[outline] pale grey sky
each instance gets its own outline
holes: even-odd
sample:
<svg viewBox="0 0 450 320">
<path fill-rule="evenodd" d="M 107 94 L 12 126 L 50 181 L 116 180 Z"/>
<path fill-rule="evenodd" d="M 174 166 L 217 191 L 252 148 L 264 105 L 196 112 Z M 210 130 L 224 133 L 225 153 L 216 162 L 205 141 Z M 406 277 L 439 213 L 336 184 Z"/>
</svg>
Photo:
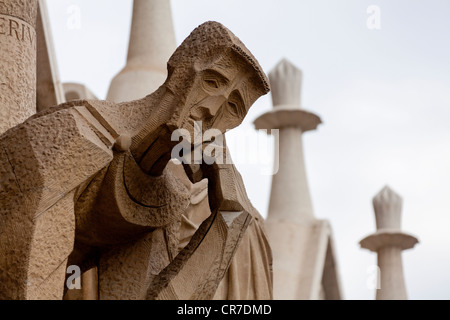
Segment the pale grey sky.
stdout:
<svg viewBox="0 0 450 320">
<path fill-rule="evenodd" d="M 450 299 L 450 159 L 450 18 L 450 2 L 446 0 L 340 0 L 238 0 L 172 0 L 174 24 L 178 44 L 198 25 L 208 20 L 215 20 L 224 24 L 242 40 L 268 73 L 283 57 L 288 59 L 304 71 L 302 101 L 303 107 L 317 113 L 324 122 L 317 131 L 304 134 L 304 145 L 308 177 L 316 217 L 330 220 L 333 228 L 345 299 L 374 299 L 375 292 L 367 287 L 368 268 L 376 263 L 376 256 L 359 248 L 358 241 L 376 230 L 371 198 L 387 183 L 404 198 L 403 229 L 418 236 L 421 243 L 414 249 L 403 253 L 407 289 L 411 299 Z M 105 98 L 111 79 L 125 65 L 131 16 L 132 0 L 47 0 L 61 80 L 85 83 L 99 98 Z M 256 166 L 239 165 L 252 202 L 263 215 L 267 214 L 271 177 L 262 175 Z M 255 102 L 244 123 L 233 135 L 251 132 L 254 119 L 271 108 L 270 94 Z M 367 9 L 371 4 L 380 7 L 381 30 L 368 30 L 366 23 L 368 18 Z M 67 28 L 72 4 L 81 9 L 80 28 Z"/>
</svg>

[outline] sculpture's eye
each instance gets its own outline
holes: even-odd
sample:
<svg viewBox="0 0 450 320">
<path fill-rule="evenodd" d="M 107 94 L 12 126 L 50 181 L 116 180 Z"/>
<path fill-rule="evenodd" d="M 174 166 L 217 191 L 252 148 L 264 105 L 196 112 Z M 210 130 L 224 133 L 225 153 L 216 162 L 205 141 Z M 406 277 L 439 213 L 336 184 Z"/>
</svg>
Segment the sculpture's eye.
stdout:
<svg viewBox="0 0 450 320">
<path fill-rule="evenodd" d="M 230 115 L 234 117 L 241 117 L 245 116 L 245 106 L 243 102 L 243 100 L 240 94 L 239 95 L 239 91 L 235 90 L 230 95 L 227 104 L 227 109 Z"/>
<path fill-rule="evenodd" d="M 204 81 L 207 87 L 215 89 L 219 88 L 219 82 L 217 80 L 209 78 L 206 78 Z"/>
<path fill-rule="evenodd" d="M 214 70 L 210 69 L 204 71 L 202 76 L 203 84 L 204 89 L 209 90 L 216 90 L 221 88 L 229 83 L 229 80 L 224 76 L 218 72 Z M 209 92 L 212 93 L 214 92 Z"/>
<path fill-rule="evenodd" d="M 228 109 L 230 113 L 234 116 L 238 116 L 239 114 L 238 109 L 238 105 L 237 107 L 236 103 L 229 101 L 228 104 Z"/>
</svg>

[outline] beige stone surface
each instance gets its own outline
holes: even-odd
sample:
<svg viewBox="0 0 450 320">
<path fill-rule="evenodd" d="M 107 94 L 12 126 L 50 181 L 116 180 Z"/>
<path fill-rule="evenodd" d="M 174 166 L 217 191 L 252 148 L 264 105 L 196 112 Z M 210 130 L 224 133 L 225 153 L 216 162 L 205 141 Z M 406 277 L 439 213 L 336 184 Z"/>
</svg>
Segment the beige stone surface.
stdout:
<svg viewBox="0 0 450 320">
<path fill-rule="evenodd" d="M 134 0 L 133 5 L 133 14 L 126 67 L 112 80 L 107 97 L 107 100 L 118 102 L 129 101 L 142 98 L 156 90 L 165 80 L 167 76 L 167 70 L 166 65 L 167 61 L 176 48 L 176 44 L 173 26 L 170 1 L 164 0 Z"/>
<path fill-rule="evenodd" d="M 202 225 L 192 239 L 188 246 L 183 249 L 170 265 L 153 280 L 147 293 L 147 298 L 152 299 L 180 299 L 184 300 L 199 299 L 212 299 L 220 282 L 227 271 L 236 249 L 251 219 L 251 215 L 247 212 L 243 212 L 238 215 L 233 214 L 231 219 L 227 218 L 228 212 L 220 211 L 212 215 Z M 208 230 L 206 237 L 198 237 L 203 234 Z"/>
<path fill-rule="evenodd" d="M 112 152 L 89 127 L 84 118 L 74 109 L 63 109 L 49 114 L 31 118 L 0 136 L 1 163 L 0 218 L 0 294 L 2 299 L 29 299 L 38 297 L 36 292 L 45 282 L 61 275 L 55 268 L 60 266 L 68 257 L 73 248 L 75 227 L 73 191 L 79 184 L 88 179 L 112 160 Z M 46 297 L 62 298 L 63 288 L 61 283 L 55 283 L 59 286 L 47 288 Z M 64 278 L 65 270 L 58 269 Z"/>
<path fill-rule="evenodd" d="M 259 117 L 255 122 L 255 129 L 279 129 L 279 145 L 275 146 L 275 150 L 279 150 L 279 170 L 272 178 L 272 184 L 268 215 L 268 220 L 293 221 L 314 221 L 314 217 L 304 161 L 302 135 L 306 131 L 315 129 L 321 122 L 319 117 L 300 108 L 300 96 L 302 80 L 302 72 L 288 61 L 284 59 L 270 72 L 269 77 L 272 89 L 273 110 Z"/>
<path fill-rule="evenodd" d="M 381 230 L 388 229 L 400 230 L 401 226 L 401 214 L 403 202 L 402 198 L 390 188 L 386 186 L 374 197 L 372 201 L 375 213 L 376 224 L 377 230 Z"/>
<path fill-rule="evenodd" d="M 82 100 L 98 100 L 98 99 L 92 91 L 84 85 L 79 83 L 67 82 L 62 84 L 63 88 L 64 95 L 65 101 Z"/>
<path fill-rule="evenodd" d="M 390 187 L 386 186 L 373 198 L 373 205 L 375 213 L 377 231 L 373 234 L 364 238 L 360 243 L 361 247 L 377 253 L 378 258 L 379 276 L 380 287 L 376 292 L 376 300 L 403 300 L 407 299 L 407 294 L 403 270 L 402 255 L 402 251 L 413 248 L 418 242 L 416 237 L 401 231 L 401 221 L 402 205 L 403 201 L 400 195 L 393 191 Z"/>
<path fill-rule="evenodd" d="M 273 254 L 274 282 L 274 298 L 281 300 L 317 300 L 322 299 L 337 300 L 342 298 L 340 280 L 338 276 L 332 230 L 327 220 L 317 220 L 308 224 L 288 221 L 269 221 L 266 226 L 270 239 Z"/>
<path fill-rule="evenodd" d="M 279 129 L 279 138 L 275 147 L 276 152 L 275 159 L 279 166 L 278 172 L 273 174 L 268 216 L 266 222 L 267 233 L 273 253 L 274 293 L 274 299 L 341 299 L 342 295 L 331 229 L 330 225 L 326 222 L 315 218 L 309 189 L 303 152 L 303 133 L 317 128 L 321 121 L 317 115 L 305 110 L 301 106 L 301 88 L 303 76 L 302 71 L 283 58 L 269 74 L 270 83 L 272 90 L 273 109 L 257 118 L 254 123 L 256 129 Z"/>
<path fill-rule="evenodd" d="M 233 165 L 176 166 L 170 161 L 172 149 L 179 141 L 171 141 L 172 131 L 185 128 L 193 137 L 194 121 L 202 120 L 204 130 L 215 128 L 224 132 L 239 125 L 254 101 L 269 90 L 268 82 L 258 62 L 236 36 L 218 22 L 208 22 L 195 29 L 168 61 L 169 77 L 156 92 L 139 100 L 117 104 L 109 101 L 76 100 L 42 111 L 0 136 L 1 185 L 0 194 L 0 295 L 5 299 L 72 299 L 95 299 L 97 291 L 100 299 L 212 299 L 232 263 L 237 250 L 241 250 L 241 261 L 248 264 L 236 272 L 256 268 L 255 283 L 229 286 L 236 296 L 241 291 L 259 298 L 272 297 L 270 250 L 260 224 L 260 217 L 249 202 L 241 177 Z M 80 266 L 86 288 L 72 293 L 64 288 L 64 265 Z M 247 246 L 239 247 L 245 233 Z M 248 225 L 252 225 L 251 233 L 246 234 Z M 98 269 L 98 278 L 91 272 Z"/>
<path fill-rule="evenodd" d="M 54 47 L 53 46 L 53 39 L 45 0 L 38 0 L 38 7 L 36 27 L 37 39 L 37 77 L 36 106 L 37 112 L 41 111 L 64 102 L 65 102 L 63 88 L 60 80 Z"/>
<path fill-rule="evenodd" d="M 380 230 L 369 236 L 360 241 L 360 246 L 373 252 L 378 252 L 378 250 L 384 247 L 389 246 L 394 246 L 404 250 L 410 249 L 414 247 L 418 242 L 415 236 L 408 234 L 397 229 L 385 230 Z"/>
<path fill-rule="evenodd" d="M 0 134 L 20 123 L 36 112 L 36 19 L 38 0 L 5 0 L 0 2 L 0 112 Z"/>
<path fill-rule="evenodd" d="M 272 253 L 266 233 L 264 220 L 256 209 L 252 205 L 245 191 L 244 185 L 241 176 L 234 166 L 220 165 L 219 170 L 221 173 L 222 189 L 221 193 L 225 199 L 235 200 L 222 203 L 222 207 L 233 217 L 242 210 L 251 214 L 252 218 L 235 253 L 228 270 L 214 295 L 214 299 L 219 300 L 269 300 L 273 299 L 273 280 Z"/>
</svg>

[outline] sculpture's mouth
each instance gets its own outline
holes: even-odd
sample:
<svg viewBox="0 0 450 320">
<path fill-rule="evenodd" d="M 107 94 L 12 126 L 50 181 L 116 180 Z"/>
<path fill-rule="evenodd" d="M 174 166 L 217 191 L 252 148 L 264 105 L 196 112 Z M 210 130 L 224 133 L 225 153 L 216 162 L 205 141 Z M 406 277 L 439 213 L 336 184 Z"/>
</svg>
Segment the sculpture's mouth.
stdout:
<svg viewBox="0 0 450 320">
<path fill-rule="evenodd" d="M 181 127 L 183 129 L 185 129 L 190 132 L 191 142 L 194 146 L 204 142 L 204 138 L 208 139 L 209 135 L 205 136 L 205 133 L 209 130 L 218 129 L 214 128 L 215 118 L 212 116 L 208 118 L 199 118 L 191 115 L 186 118 Z"/>
<path fill-rule="evenodd" d="M 194 154 L 194 149 L 199 148 L 203 149 L 209 144 L 214 141 L 214 137 L 205 134 L 206 131 L 211 128 L 211 123 L 215 122 L 213 116 L 209 117 L 206 121 L 193 114 L 188 114 L 182 121 L 178 122 L 177 126 L 166 123 L 159 128 L 152 138 L 147 139 L 146 144 L 148 145 L 139 160 L 139 164 L 143 171 L 149 174 L 156 176 L 160 175 L 163 171 L 169 160 L 172 159 L 174 149 L 179 145 L 183 147 L 183 156 L 186 156 L 187 150 Z M 176 158 L 180 159 L 177 154 Z"/>
</svg>

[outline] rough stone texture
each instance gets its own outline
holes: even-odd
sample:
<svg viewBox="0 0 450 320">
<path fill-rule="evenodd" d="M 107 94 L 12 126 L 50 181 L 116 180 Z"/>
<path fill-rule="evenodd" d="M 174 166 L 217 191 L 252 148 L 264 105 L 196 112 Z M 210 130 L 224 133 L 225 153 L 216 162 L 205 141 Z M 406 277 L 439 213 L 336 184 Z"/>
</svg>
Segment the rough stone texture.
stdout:
<svg viewBox="0 0 450 320">
<path fill-rule="evenodd" d="M 302 136 L 304 132 L 316 129 L 321 122 L 318 116 L 301 108 L 301 97 L 302 71 L 283 58 L 269 74 L 274 109 L 257 118 L 254 123 L 256 129 L 279 129 L 279 144 L 275 146 L 275 163 L 279 164 L 278 172 L 272 177 L 272 184 L 266 228 L 273 251 L 274 262 L 274 299 L 341 299 L 341 292 L 331 228 L 326 221 L 317 220 L 314 215 L 307 179 L 303 150 Z"/>
<path fill-rule="evenodd" d="M 5 0 L 0 2 L 0 112 L 0 134 L 20 123 L 36 112 L 36 34 L 35 30 L 37 6 L 38 0 Z"/>
<path fill-rule="evenodd" d="M 272 297 L 271 254 L 261 224 L 261 219 L 248 200 L 241 177 L 233 165 L 203 165 L 195 168 L 176 166 L 170 161 L 172 149 L 179 141 L 171 141 L 172 131 L 185 128 L 192 137 L 194 133 L 194 120 L 203 120 L 203 130 L 215 128 L 224 132 L 239 125 L 254 101 L 269 90 L 266 77 L 255 59 L 235 35 L 219 23 L 207 22 L 193 31 L 169 61 L 170 76 L 156 92 L 140 100 L 118 104 L 105 101 L 76 100 L 42 111 L 0 136 L 1 185 L 0 194 L 0 298 L 31 299 L 53 298 L 80 299 L 95 298 L 98 291 L 101 299 L 212 299 L 231 264 L 242 264 L 237 271 L 255 269 L 254 283 L 231 285 L 228 290 L 236 297 L 241 291 L 262 299 Z M 84 289 L 72 292 L 64 289 L 64 266 L 68 265 L 80 265 Z M 237 250 L 241 252 L 239 261 L 232 260 Z M 247 238 L 245 247 L 239 246 L 245 234 Z M 91 270 L 96 268 L 99 273 L 97 281 Z M 253 232 L 245 233 L 250 224 Z"/>
<path fill-rule="evenodd" d="M 237 220 L 242 219 L 242 212 L 247 213 L 252 217 L 247 228 L 232 260 L 229 269 L 214 296 L 214 299 L 225 300 L 223 299 L 234 300 L 244 299 L 259 300 L 264 300 L 273 299 L 272 254 L 264 228 L 264 220 L 252 205 L 246 193 L 242 178 L 234 166 L 226 165 L 218 165 L 212 166 L 221 184 L 219 185 L 220 191 L 215 191 L 219 195 L 221 212 L 222 217 L 230 228 Z M 206 171 L 211 170 L 211 168 L 205 168 Z M 214 175 L 210 179 L 214 180 Z M 228 152 L 224 153 L 229 156 Z M 239 213 L 240 217 L 236 217 Z"/>
<path fill-rule="evenodd" d="M 229 268 L 218 288 L 214 297 L 215 300 L 269 300 L 273 299 L 273 282 L 272 253 L 264 226 L 264 220 L 253 207 L 252 214 L 253 218 L 250 223 L 232 260 Z"/>
<path fill-rule="evenodd" d="M 361 247 L 369 250 L 378 254 L 378 265 L 380 269 L 379 277 L 380 287 L 376 292 L 376 300 L 403 300 L 407 299 L 406 287 L 404 277 L 402 259 L 402 251 L 413 248 L 418 242 L 416 237 L 401 231 L 401 224 L 402 198 L 390 188 L 386 185 L 373 199 L 373 205 L 375 213 L 377 231 L 373 234 L 360 241 Z"/>
<path fill-rule="evenodd" d="M 112 80 L 109 91 L 106 99 L 117 102 L 129 101 L 142 98 L 147 95 L 155 91 L 159 86 L 163 84 L 167 74 L 166 63 L 170 56 L 176 48 L 176 44 L 174 32 L 170 5 L 170 1 L 164 0 L 134 0 L 133 9 L 133 14 L 127 62 L 125 68 Z"/>
<path fill-rule="evenodd" d="M 236 243 L 242 235 L 242 230 L 250 220 L 248 215 L 240 214 L 226 224 L 223 218 L 228 213 L 222 213 L 217 217 L 211 214 L 208 204 L 206 179 L 194 184 L 189 181 L 181 165 L 175 165 L 171 161 L 165 170 L 171 170 L 189 190 L 191 196 L 189 205 L 182 217 L 185 223 L 192 228 L 188 228 L 178 223 L 178 231 L 171 234 L 161 228 L 153 232 L 151 237 L 146 236 L 134 243 L 111 249 L 100 261 L 100 299 L 210 299 L 215 292 L 219 282 L 227 268 L 236 247 Z M 171 237 L 178 246 L 179 239 L 188 242 L 187 246 L 181 245 L 173 256 L 167 248 L 170 244 Z M 234 228 L 238 228 L 237 232 L 232 232 Z M 183 233 L 183 238 L 178 234 Z M 200 226 L 208 218 L 207 222 Z"/>
<path fill-rule="evenodd" d="M 32 266 L 29 270 L 27 279 L 30 290 L 33 294 L 28 298 L 33 299 L 60 299 L 64 291 L 59 284 L 65 280 L 65 267 L 67 263 L 67 258 L 73 250 L 72 245 L 75 234 L 75 218 L 73 212 L 73 191 L 49 209 L 36 220 L 34 232 L 35 236 L 32 240 L 31 244 L 30 261 L 34 262 Z"/>
<path fill-rule="evenodd" d="M 187 247 L 185 247 L 170 265 L 154 279 L 150 286 L 147 294 L 149 299 L 180 299 L 184 300 L 189 299 L 212 299 L 220 282 L 228 269 L 232 258 L 245 231 L 252 216 L 245 212 L 240 214 L 227 225 L 223 216 L 230 213 L 222 212 L 210 216 L 208 220 L 204 222 Z M 207 236 L 198 236 L 207 232 Z"/>
<path fill-rule="evenodd" d="M 38 5 L 37 1 L 29 0 L 4 0 L 0 2 L 0 13 L 16 17 L 21 20 L 25 21 L 35 28 L 36 24 L 36 10 Z"/>
<path fill-rule="evenodd" d="M 106 165 L 112 160 L 112 153 L 101 141 L 74 109 L 65 109 L 44 116 L 31 119 L 0 136 L 1 161 L 0 218 L 0 294 L 3 299 L 28 299 L 37 298 L 36 290 L 43 286 L 42 281 L 53 281 L 54 277 L 63 278 L 66 272 L 54 274 L 55 268 L 60 266 L 68 257 L 73 248 L 75 224 L 73 190 L 80 184 Z M 52 296 L 62 298 L 63 289 L 60 282 L 57 287 L 47 288 L 46 297 Z"/>
<path fill-rule="evenodd" d="M 112 248 L 103 255 L 100 261 L 100 271 L 99 288 L 100 294 L 99 298 L 103 300 L 119 300 L 123 299 L 136 300 L 142 300 L 146 298 L 146 293 L 153 277 L 161 272 L 170 262 L 166 247 L 166 243 L 163 229 L 158 229 L 152 233 L 144 236 L 143 238 L 129 244 L 125 244 L 121 246 Z"/>
</svg>

